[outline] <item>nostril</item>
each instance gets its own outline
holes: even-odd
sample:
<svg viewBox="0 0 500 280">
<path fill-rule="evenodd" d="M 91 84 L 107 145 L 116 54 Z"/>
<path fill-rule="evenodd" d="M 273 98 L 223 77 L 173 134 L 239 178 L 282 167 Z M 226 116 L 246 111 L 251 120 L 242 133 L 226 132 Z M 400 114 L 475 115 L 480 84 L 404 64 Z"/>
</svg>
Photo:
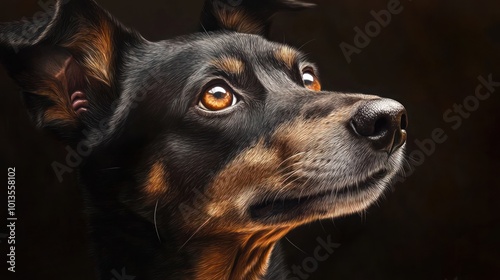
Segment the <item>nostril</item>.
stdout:
<svg viewBox="0 0 500 280">
<path fill-rule="evenodd" d="M 375 136 L 383 134 L 384 131 L 386 131 L 389 125 L 389 122 L 386 117 L 385 119 L 384 117 L 382 118 L 377 119 L 374 125 L 373 132 L 371 135 L 366 135 L 369 136 Z"/>
<path fill-rule="evenodd" d="M 406 114 L 404 114 L 401 116 L 401 120 L 400 127 L 402 130 L 406 130 L 407 126 L 408 123 Z"/>
</svg>

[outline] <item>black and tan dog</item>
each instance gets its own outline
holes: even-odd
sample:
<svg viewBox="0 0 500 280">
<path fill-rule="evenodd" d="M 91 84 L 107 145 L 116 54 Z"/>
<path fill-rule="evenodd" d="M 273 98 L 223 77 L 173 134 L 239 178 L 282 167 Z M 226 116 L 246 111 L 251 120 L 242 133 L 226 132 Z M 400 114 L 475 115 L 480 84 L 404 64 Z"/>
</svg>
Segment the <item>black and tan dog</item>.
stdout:
<svg viewBox="0 0 500 280">
<path fill-rule="evenodd" d="M 149 42 L 133 31 L 124 27 L 92 0 L 64 0 L 58 2 L 49 21 L 42 23 L 21 22 L 1 25 L 0 52 L 3 64 L 22 89 L 27 109 L 37 126 L 54 132 L 85 159 L 79 167 L 79 176 L 88 206 L 88 215 L 101 279 L 113 279 L 111 271 L 125 267 L 128 274 L 144 279 L 285 279 L 276 243 L 295 227 L 311 221 L 344 215 L 362 210 L 378 198 L 401 167 L 406 136 L 406 115 L 404 107 L 397 102 L 375 96 L 322 91 L 316 67 L 296 49 L 265 40 L 270 17 L 277 11 L 299 9 L 311 5 L 291 0 L 249 1 L 207 1 L 202 19 L 206 31 L 167 41 Z"/>
</svg>

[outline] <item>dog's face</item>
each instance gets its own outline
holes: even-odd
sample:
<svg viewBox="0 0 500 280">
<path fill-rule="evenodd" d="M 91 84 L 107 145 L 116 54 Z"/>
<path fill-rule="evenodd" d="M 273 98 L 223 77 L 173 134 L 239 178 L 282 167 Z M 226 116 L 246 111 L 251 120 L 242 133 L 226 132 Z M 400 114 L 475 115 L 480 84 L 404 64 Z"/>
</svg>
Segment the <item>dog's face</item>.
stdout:
<svg viewBox="0 0 500 280">
<path fill-rule="evenodd" d="M 155 130 L 158 135 L 151 144 L 154 148 L 147 157 L 152 163 L 148 178 L 166 178 L 160 182 L 149 181 L 145 185 L 144 193 L 155 202 L 162 195 L 161 202 L 171 207 L 180 215 L 192 217 L 188 220 L 196 229 L 210 218 L 210 225 L 233 230 L 295 225 L 315 219 L 338 216 L 360 211 L 377 199 L 401 165 L 402 148 L 388 152 L 384 147 L 402 144 L 393 142 L 393 136 L 402 131 L 391 130 L 391 138 L 386 139 L 382 149 L 374 146 L 373 141 L 356 133 L 352 126 L 354 116 L 368 103 L 373 102 L 384 105 L 384 101 L 372 96 L 321 91 L 318 69 L 299 52 L 287 46 L 270 42 L 258 36 L 243 34 L 203 34 L 177 42 L 163 42 L 159 46 L 173 51 L 129 64 L 148 72 L 149 65 L 159 65 L 159 83 L 151 88 L 147 98 L 136 108 L 146 112 L 161 108 L 165 117 Z M 133 74 L 127 90 L 134 93 L 141 89 L 133 86 L 147 84 L 142 75 Z M 402 111 L 397 111 L 398 128 L 403 121 Z M 147 53 L 153 52 L 159 47 L 155 43 Z M 145 118 L 141 113 L 137 122 Z"/>
<path fill-rule="evenodd" d="M 288 46 L 268 41 L 261 36 L 232 32 L 201 33 L 173 40 L 151 43 L 115 23 L 111 18 L 91 1 L 75 1 L 64 5 L 58 4 L 53 21 L 27 40 L 15 42 L 12 35 L 3 41 L 3 61 L 24 90 L 27 107 L 38 126 L 50 129 L 69 141 L 77 149 L 84 145 L 89 151 L 81 167 L 82 181 L 90 190 L 91 195 L 111 203 L 120 203 L 155 225 L 161 234 L 175 227 L 189 233 L 216 232 L 253 232 L 270 229 L 288 229 L 313 220 L 344 215 L 364 209 L 379 197 L 402 165 L 405 138 L 406 114 L 400 103 L 375 96 L 322 91 L 317 67 L 298 51 Z M 259 22 L 234 24 L 235 19 L 246 23 L 245 16 L 234 19 L 218 20 L 219 27 L 263 30 Z M 72 18 L 79 18 L 78 24 L 68 25 Z"/>
</svg>

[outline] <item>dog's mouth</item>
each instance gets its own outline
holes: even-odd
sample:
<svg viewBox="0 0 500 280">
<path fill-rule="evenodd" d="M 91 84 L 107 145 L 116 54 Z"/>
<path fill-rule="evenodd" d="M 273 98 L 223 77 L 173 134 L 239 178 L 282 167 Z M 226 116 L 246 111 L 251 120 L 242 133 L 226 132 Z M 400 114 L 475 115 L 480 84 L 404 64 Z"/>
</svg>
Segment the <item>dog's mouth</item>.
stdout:
<svg viewBox="0 0 500 280">
<path fill-rule="evenodd" d="M 336 201 L 345 199 L 349 197 L 354 197 L 359 196 L 368 191 L 377 187 L 378 183 L 388 175 L 388 169 L 383 169 L 376 172 L 361 182 L 339 188 L 324 191 L 314 194 L 305 196 L 286 198 L 269 199 L 252 205 L 249 209 L 252 219 L 257 220 L 268 220 L 278 216 L 286 216 L 290 218 L 303 216 L 308 214 L 309 207 L 314 211 L 315 205 L 321 204 L 323 209 L 325 206 L 331 207 L 335 207 L 331 204 Z M 328 212 L 324 209 L 320 211 L 324 212 Z"/>
</svg>

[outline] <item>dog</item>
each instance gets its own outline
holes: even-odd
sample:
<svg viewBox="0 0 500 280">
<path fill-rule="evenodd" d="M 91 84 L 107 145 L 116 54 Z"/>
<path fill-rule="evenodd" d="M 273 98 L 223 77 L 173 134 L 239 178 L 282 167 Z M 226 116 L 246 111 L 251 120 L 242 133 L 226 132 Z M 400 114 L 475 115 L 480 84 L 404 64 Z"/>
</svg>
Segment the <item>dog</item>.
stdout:
<svg viewBox="0 0 500 280">
<path fill-rule="evenodd" d="M 378 199 L 402 167 L 406 139 L 407 113 L 401 103 L 373 95 L 342 93 L 322 90 L 317 67 L 295 48 L 266 40 L 271 18 L 278 11 L 307 9 L 313 5 L 292 0 L 255 0 L 233 1 L 207 0 L 203 11 L 201 32 L 160 42 L 149 42 L 136 32 L 124 26 L 92 0 L 58 0 L 48 21 L 7 23 L 0 26 L 0 58 L 9 74 L 21 88 L 27 111 L 36 126 L 53 133 L 84 159 L 78 166 L 78 176 L 86 202 L 90 235 L 93 241 L 100 279 L 113 279 L 112 271 L 125 267 L 127 274 L 143 279 L 287 279 L 278 242 L 293 228 L 320 219 L 337 217 L 361 211 Z M 69 172 L 66 165 L 53 163 L 57 176 Z"/>
</svg>

